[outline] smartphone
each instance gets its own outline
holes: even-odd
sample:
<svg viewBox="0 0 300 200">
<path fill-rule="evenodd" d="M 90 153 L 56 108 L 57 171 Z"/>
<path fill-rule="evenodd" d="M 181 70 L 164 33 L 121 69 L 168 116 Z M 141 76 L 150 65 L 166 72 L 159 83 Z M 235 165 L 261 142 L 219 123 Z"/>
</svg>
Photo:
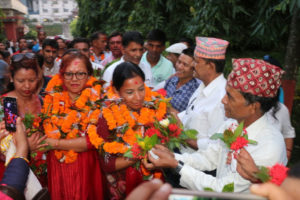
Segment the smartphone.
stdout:
<svg viewBox="0 0 300 200">
<path fill-rule="evenodd" d="M 16 131 L 16 122 L 18 115 L 17 105 L 17 101 L 16 98 L 9 97 L 5 97 L 3 100 L 4 113 L 4 117 L 6 129 L 7 131 L 14 132 Z"/>
<path fill-rule="evenodd" d="M 266 198 L 255 195 L 248 193 L 221 193 L 217 192 L 199 191 L 194 191 L 183 189 L 173 189 L 171 194 L 168 199 L 171 200 L 266 200 Z"/>
</svg>

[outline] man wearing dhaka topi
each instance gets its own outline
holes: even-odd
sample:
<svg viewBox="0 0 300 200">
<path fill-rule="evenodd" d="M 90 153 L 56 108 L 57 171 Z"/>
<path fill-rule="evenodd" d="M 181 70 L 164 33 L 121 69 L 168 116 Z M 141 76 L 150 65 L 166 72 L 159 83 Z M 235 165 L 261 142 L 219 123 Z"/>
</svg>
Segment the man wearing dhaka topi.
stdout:
<svg viewBox="0 0 300 200">
<path fill-rule="evenodd" d="M 149 159 L 155 167 L 172 168 L 181 175 L 180 181 L 180 185 L 189 189 L 198 190 L 202 190 L 207 187 L 219 192 L 221 192 L 224 186 L 231 183 L 234 183 L 234 192 L 243 192 L 248 190 L 251 183 L 239 175 L 236 170 L 236 165 L 232 164 L 226 164 L 227 156 L 230 151 L 239 152 L 241 148 L 245 148 L 251 155 L 255 163 L 259 166 L 272 166 L 277 163 L 286 165 L 287 161 L 285 146 L 284 140 L 281 133 L 267 120 L 266 113 L 272 108 L 277 106 L 276 94 L 281 82 L 281 77 L 283 73 L 281 69 L 262 60 L 247 58 L 233 60 L 233 69 L 228 78 L 226 88 L 226 93 L 222 100 L 225 110 L 226 117 L 234 119 L 239 123 L 244 123 L 244 129 L 240 129 L 241 134 L 248 136 L 248 139 L 237 140 L 240 138 L 233 140 L 235 145 L 227 146 L 222 140 L 213 140 L 204 151 L 198 151 L 194 153 L 174 154 L 164 147 L 159 145 L 153 151 L 159 158 L 155 159 L 148 153 Z M 235 131 L 237 127 L 236 121 L 228 120 L 220 128 L 218 133 L 223 133 L 227 131 L 223 136 L 228 136 L 228 130 Z M 216 177 L 203 173 L 204 170 L 213 170 L 217 170 Z M 251 140 L 256 142 L 256 144 L 247 143 Z M 232 158 L 232 163 L 236 162 L 235 158 Z"/>
</svg>

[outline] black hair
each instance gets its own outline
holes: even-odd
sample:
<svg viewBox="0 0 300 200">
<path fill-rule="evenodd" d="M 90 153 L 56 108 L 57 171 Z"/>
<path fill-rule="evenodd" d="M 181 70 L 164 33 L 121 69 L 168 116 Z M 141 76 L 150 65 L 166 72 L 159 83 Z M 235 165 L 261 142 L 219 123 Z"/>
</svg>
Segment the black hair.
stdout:
<svg viewBox="0 0 300 200">
<path fill-rule="evenodd" d="M 214 63 L 215 65 L 216 74 L 217 73 L 223 73 L 225 66 L 225 59 L 209 59 L 203 58 L 206 62 L 207 63 Z"/>
<path fill-rule="evenodd" d="M 98 39 L 99 37 L 99 35 L 105 35 L 107 34 L 101 31 L 99 31 L 92 33 L 92 35 L 90 37 L 90 41 L 93 42 L 93 41 Z"/>
<path fill-rule="evenodd" d="M 112 37 L 120 36 L 123 37 L 123 34 L 122 33 L 118 31 L 115 31 L 111 33 L 108 38 L 108 42 Z"/>
<path fill-rule="evenodd" d="M 57 49 L 59 48 L 58 45 L 57 41 L 53 39 L 45 39 L 42 45 L 42 48 L 45 49 L 47 45 L 48 46 L 52 46 L 50 47 Z"/>
<path fill-rule="evenodd" d="M 6 50 L 2 51 L 0 51 L 1 56 L 2 54 L 3 59 L 5 59 L 9 57 L 10 56 L 10 52 Z"/>
<path fill-rule="evenodd" d="M 142 47 L 144 43 L 143 37 L 140 32 L 136 31 L 127 31 L 129 32 L 125 32 L 122 39 L 122 44 L 125 48 L 126 47 L 128 46 L 130 42 L 134 42 L 140 44 Z"/>
<path fill-rule="evenodd" d="M 185 42 L 189 45 L 187 46 L 190 47 L 194 46 L 194 41 L 190 38 L 182 37 L 184 38 L 182 38 L 177 42 Z"/>
<path fill-rule="evenodd" d="M 188 56 L 193 58 L 194 54 L 194 51 L 195 47 L 189 47 L 191 48 L 184 49 L 182 52 L 182 54 L 184 54 Z"/>
<path fill-rule="evenodd" d="M 39 54 L 36 54 L 37 62 L 40 68 L 42 69 L 44 61 L 44 59 L 43 55 Z"/>
<path fill-rule="evenodd" d="M 246 100 L 247 104 L 251 104 L 256 102 L 260 103 L 260 109 L 263 114 L 267 112 L 273 108 L 273 112 L 272 114 L 275 119 L 277 119 L 275 115 L 276 113 L 279 109 L 278 102 L 278 98 L 276 97 L 262 97 L 251 94 L 250 93 L 240 92 Z"/>
<path fill-rule="evenodd" d="M 62 38 L 62 37 L 58 37 L 54 39 L 57 41 L 58 40 L 62 40 L 65 44 L 65 39 Z"/>
<path fill-rule="evenodd" d="M 137 76 L 141 77 L 144 82 L 145 80 L 145 75 L 143 71 L 141 70 L 139 66 L 133 63 L 129 62 L 123 62 L 116 67 L 114 71 L 112 81 L 113 81 L 113 85 L 116 89 L 118 92 L 126 80 Z"/>
<path fill-rule="evenodd" d="M 288 172 L 288 177 L 299 178 L 300 178 L 300 162 L 298 162 L 290 168 Z"/>
<path fill-rule="evenodd" d="M 71 41 L 70 48 L 74 48 L 74 45 L 78 43 L 85 43 L 89 46 L 87 47 L 90 47 L 90 41 L 86 38 L 75 38 L 75 39 Z"/>
<path fill-rule="evenodd" d="M 147 40 L 150 41 L 158 41 L 162 43 L 162 45 L 165 45 L 166 39 L 167 41 L 166 35 L 162 30 L 156 29 L 154 29 L 150 31 L 147 36 Z"/>
<path fill-rule="evenodd" d="M 21 37 L 16 40 L 20 43 L 20 39 L 21 40 L 23 39 L 27 42 L 25 38 L 26 37 Z"/>
<path fill-rule="evenodd" d="M 274 58 L 273 57 L 269 55 L 265 55 L 263 58 L 263 60 L 271 64 L 281 68 L 282 70 L 283 68 L 279 61 Z"/>
</svg>

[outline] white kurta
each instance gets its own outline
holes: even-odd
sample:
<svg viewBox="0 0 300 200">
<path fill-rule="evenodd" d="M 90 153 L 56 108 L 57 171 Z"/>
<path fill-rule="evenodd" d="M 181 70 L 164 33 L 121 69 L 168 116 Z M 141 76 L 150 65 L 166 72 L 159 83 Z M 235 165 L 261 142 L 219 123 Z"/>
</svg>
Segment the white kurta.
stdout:
<svg viewBox="0 0 300 200">
<path fill-rule="evenodd" d="M 185 129 L 194 129 L 198 131 L 197 139 L 204 139 L 208 138 L 217 131 L 219 127 L 223 124 L 226 119 L 223 105 L 221 101 L 225 94 L 226 80 L 222 74 L 219 76 L 206 86 L 204 84 L 200 84 L 199 88 L 196 90 L 190 99 L 186 110 L 178 114 L 178 116 L 183 124 Z M 189 149 L 182 149 L 181 152 L 194 152 Z M 203 149 L 207 148 L 201 144 L 198 148 Z"/>
<path fill-rule="evenodd" d="M 118 61 L 109 66 L 104 72 L 103 76 L 103 80 L 107 82 L 104 86 L 105 87 L 109 86 L 112 79 L 113 73 L 116 67 L 120 64 L 124 62 L 125 62 L 123 57 L 120 57 L 122 58 Z M 141 68 L 145 75 L 145 84 L 150 87 L 152 87 L 152 75 L 151 68 L 150 66 L 145 64 L 142 62 L 140 62 L 139 67 Z"/>
<path fill-rule="evenodd" d="M 284 138 L 295 138 L 295 131 L 291 124 L 290 115 L 288 109 L 284 104 L 280 103 L 279 104 L 279 110 L 275 113 L 276 119 L 273 116 L 273 109 L 270 110 L 267 114 L 268 119 L 282 134 Z"/>
<path fill-rule="evenodd" d="M 205 151 L 199 151 L 192 154 L 175 154 L 175 158 L 184 162 L 185 163 L 180 173 L 181 176 L 180 183 L 183 186 L 193 190 L 202 190 L 206 187 L 209 187 L 216 191 L 221 192 L 224 186 L 234 181 L 235 192 L 240 192 L 247 191 L 251 183 L 240 176 L 236 170 L 231 170 L 231 166 L 226 164 L 227 155 L 229 150 L 222 141 L 216 141 L 215 143 L 210 145 Z M 249 145 L 245 148 L 251 155 L 257 166 L 272 166 L 277 163 L 287 164 L 287 160 L 284 140 L 281 133 L 268 122 L 266 115 L 264 115 L 246 128 L 249 138 L 258 142 L 258 145 Z M 230 120 L 225 122 L 221 129 L 217 132 L 222 132 L 232 124 L 232 120 Z M 203 173 L 204 170 L 213 170 L 217 169 L 216 177 Z"/>
</svg>

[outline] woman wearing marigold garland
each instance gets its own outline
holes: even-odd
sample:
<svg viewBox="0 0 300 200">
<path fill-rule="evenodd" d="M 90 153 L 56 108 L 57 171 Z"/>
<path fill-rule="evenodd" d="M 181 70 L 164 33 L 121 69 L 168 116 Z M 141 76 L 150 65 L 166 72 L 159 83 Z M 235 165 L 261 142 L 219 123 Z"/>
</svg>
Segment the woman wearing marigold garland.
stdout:
<svg viewBox="0 0 300 200">
<path fill-rule="evenodd" d="M 123 199 L 138 185 L 143 182 L 143 178 L 153 176 L 157 178 L 161 178 L 161 172 L 151 172 L 145 169 L 141 163 L 137 170 L 135 165 L 141 161 L 142 157 L 140 156 L 133 155 L 134 158 L 126 158 L 123 154 L 132 146 L 132 154 L 136 154 L 134 149 L 137 142 L 137 135 L 144 136 L 144 125 L 151 123 L 155 118 L 160 120 L 166 115 L 166 106 L 165 102 L 160 103 L 156 109 L 145 105 L 145 102 L 150 102 L 158 93 L 153 92 L 144 85 L 145 76 L 141 69 L 134 64 L 125 61 L 114 70 L 112 87 L 108 88 L 106 95 L 111 103 L 106 107 L 102 108 L 102 115 L 98 122 L 98 132 L 106 142 L 103 146 L 104 154 L 101 159 L 101 166 L 106 176 L 108 188 L 110 195 L 110 199 Z"/>
<path fill-rule="evenodd" d="M 92 67 L 90 62 L 86 56 L 80 53 L 71 53 L 66 55 L 62 59 L 60 73 L 52 78 L 46 89 L 48 93 L 45 98 L 44 102 L 43 113 L 49 116 L 44 122 L 44 130 L 47 137 L 46 142 L 54 149 L 49 152 L 47 160 L 48 162 L 48 184 L 51 198 L 56 200 L 63 199 L 77 200 L 88 199 L 103 199 L 102 182 L 101 171 L 97 152 L 94 147 L 101 144 L 102 140 L 96 136 L 96 125 L 100 112 L 99 108 L 95 103 L 100 97 L 101 86 L 95 78 L 91 76 L 92 72 Z M 95 136 L 98 140 L 94 140 Z"/>
</svg>

